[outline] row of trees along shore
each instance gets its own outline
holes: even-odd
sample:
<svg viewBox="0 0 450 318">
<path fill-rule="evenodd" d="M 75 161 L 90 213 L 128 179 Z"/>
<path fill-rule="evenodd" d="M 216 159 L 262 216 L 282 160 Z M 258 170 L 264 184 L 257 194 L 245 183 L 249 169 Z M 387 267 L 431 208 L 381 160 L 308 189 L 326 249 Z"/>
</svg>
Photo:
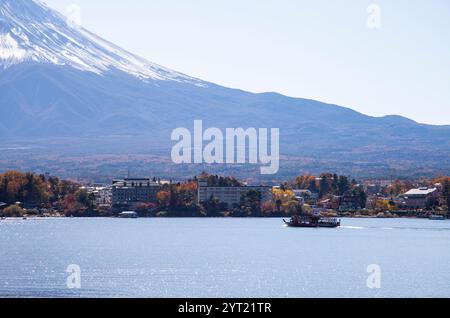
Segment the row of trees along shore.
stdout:
<svg viewBox="0 0 450 318">
<path fill-rule="evenodd" d="M 212 197 L 201 205 L 197 204 L 197 177 L 182 183 L 166 184 L 157 195 L 157 202 L 139 204 L 135 210 L 142 216 L 169 217 L 199 217 L 203 216 L 214 217 L 226 216 L 239 217 L 255 217 L 288 216 L 303 212 L 310 212 L 307 207 L 302 207 L 296 199 L 293 189 L 304 189 L 318 194 L 319 199 L 331 195 L 341 196 L 349 193 L 360 198 L 361 206 L 365 206 L 367 196 L 363 189 L 356 180 L 351 180 L 347 177 L 329 173 L 324 173 L 317 177 L 312 175 L 301 175 L 273 190 L 273 200 L 261 203 L 261 194 L 257 191 L 251 190 L 241 197 L 240 203 L 230 208 Z M 76 182 L 61 179 L 57 177 L 14 171 L 9 171 L 0 175 L 0 202 L 5 202 L 9 206 L 1 211 L 1 216 L 16 216 L 31 215 L 49 216 L 57 214 L 64 216 L 88 217 L 95 216 L 108 216 L 117 215 L 123 207 L 102 208 L 95 206 L 95 196 L 82 189 L 82 185 Z M 382 195 L 389 197 L 395 197 L 418 185 L 423 186 L 432 186 L 437 183 L 443 184 L 443 193 L 447 206 L 450 206 L 450 177 L 441 177 L 431 180 L 410 181 L 406 180 L 397 180 L 389 186 L 382 189 Z M 202 173 L 199 178 L 207 181 L 209 186 L 239 186 L 243 185 L 236 178 L 213 175 Z M 389 203 L 384 203 L 379 206 L 386 205 L 389 209 Z"/>
</svg>

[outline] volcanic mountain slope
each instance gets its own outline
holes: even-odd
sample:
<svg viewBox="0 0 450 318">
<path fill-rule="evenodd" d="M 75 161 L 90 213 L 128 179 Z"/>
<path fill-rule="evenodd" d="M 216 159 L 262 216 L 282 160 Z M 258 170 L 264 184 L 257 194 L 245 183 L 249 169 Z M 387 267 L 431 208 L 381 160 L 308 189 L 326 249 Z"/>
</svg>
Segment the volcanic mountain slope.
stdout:
<svg viewBox="0 0 450 318">
<path fill-rule="evenodd" d="M 20 146 L 24 141 L 28 144 L 39 141 L 41 148 L 49 140 L 64 138 L 65 146 L 57 149 L 50 147 L 45 151 L 68 155 L 82 150 L 92 154 L 107 153 L 159 152 L 168 154 L 171 146 L 170 133 L 176 127 L 192 127 L 194 119 L 202 119 L 206 127 L 279 127 L 281 135 L 281 154 L 286 157 L 317 156 L 335 161 L 349 160 L 355 163 L 373 164 L 406 160 L 420 166 L 423 160 L 450 168 L 450 126 L 437 126 L 423 125 L 399 116 L 371 117 L 340 106 L 325 104 L 317 101 L 288 97 L 273 93 L 254 94 L 209 83 L 163 67 L 136 56 L 93 34 L 83 28 L 71 25 L 63 16 L 36 0 L 0 0 L 0 137 L 5 145 Z"/>
</svg>

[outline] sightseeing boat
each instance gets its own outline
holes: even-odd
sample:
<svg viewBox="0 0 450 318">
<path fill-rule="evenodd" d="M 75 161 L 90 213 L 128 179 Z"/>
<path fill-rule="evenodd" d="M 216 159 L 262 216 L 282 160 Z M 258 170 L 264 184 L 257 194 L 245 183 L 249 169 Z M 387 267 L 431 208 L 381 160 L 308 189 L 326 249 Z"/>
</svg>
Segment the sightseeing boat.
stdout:
<svg viewBox="0 0 450 318">
<path fill-rule="evenodd" d="M 321 218 L 320 216 L 302 215 L 300 216 L 296 215 L 291 218 L 290 221 L 283 220 L 285 224 L 289 227 L 310 228 L 338 228 L 341 224 L 341 220 L 334 218 Z"/>
</svg>

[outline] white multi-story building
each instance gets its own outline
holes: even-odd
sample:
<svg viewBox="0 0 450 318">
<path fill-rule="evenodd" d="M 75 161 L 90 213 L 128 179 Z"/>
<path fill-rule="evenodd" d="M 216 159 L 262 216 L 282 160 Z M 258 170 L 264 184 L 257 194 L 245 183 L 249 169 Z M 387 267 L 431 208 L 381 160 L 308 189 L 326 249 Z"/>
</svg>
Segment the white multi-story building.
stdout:
<svg viewBox="0 0 450 318">
<path fill-rule="evenodd" d="M 240 204 L 242 195 L 247 193 L 252 190 L 258 191 L 261 195 L 261 204 L 268 201 L 272 201 L 272 187 L 266 186 L 221 186 L 223 187 L 215 186 L 208 186 L 207 181 L 198 181 L 198 203 L 206 202 L 212 197 L 216 198 L 216 199 L 225 204 L 230 208 L 236 205 Z"/>
<path fill-rule="evenodd" d="M 86 186 L 88 187 L 83 187 L 81 188 L 85 190 L 90 194 L 94 194 L 95 198 L 95 205 L 98 206 L 111 206 L 112 204 L 112 188 L 107 186 Z"/>
<path fill-rule="evenodd" d="M 96 200 L 96 205 L 99 206 L 111 206 L 112 204 L 112 188 L 110 187 L 98 187 L 100 188 L 96 188 L 95 192 L 94 192 Z"/>
</svg>

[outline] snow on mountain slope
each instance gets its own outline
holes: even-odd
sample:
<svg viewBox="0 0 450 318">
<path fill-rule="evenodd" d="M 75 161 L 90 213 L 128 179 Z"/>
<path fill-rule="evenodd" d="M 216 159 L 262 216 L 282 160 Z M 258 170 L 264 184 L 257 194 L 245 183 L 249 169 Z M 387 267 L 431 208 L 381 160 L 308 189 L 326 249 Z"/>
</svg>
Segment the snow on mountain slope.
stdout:
<svg viewBox="0 0 450 318">
<path fill-rule="evenodd" d="M 75 26 L 59 13 L 49 8 L 43 3 L 37 0 L 0 0 L 0 68 L 4 69 L 16 64 L 27 61 L 70 66 L 76 69 L 95 73 L 101 75 L 113 69 L 117 69 L 137 77 L 143 80 L 167 80 L 193 84 L 202 87 L 208 86 L 205 82 L 171 70 L 150 62 L 124 50 L 81 27 Z"/>
</svg>

